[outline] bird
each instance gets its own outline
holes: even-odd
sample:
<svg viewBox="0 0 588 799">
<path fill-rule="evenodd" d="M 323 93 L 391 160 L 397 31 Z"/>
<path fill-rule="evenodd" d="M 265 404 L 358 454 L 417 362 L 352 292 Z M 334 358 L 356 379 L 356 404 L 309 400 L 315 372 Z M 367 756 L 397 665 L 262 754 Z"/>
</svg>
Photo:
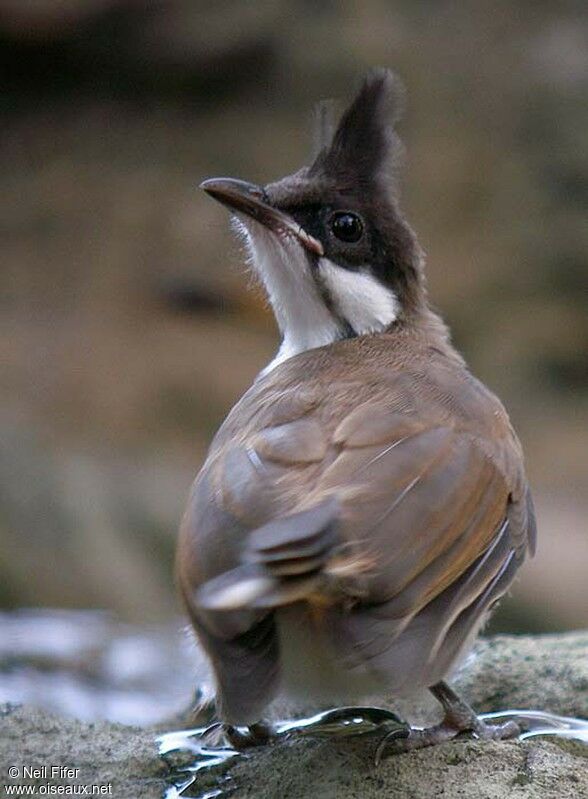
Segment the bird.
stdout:
<svg viewBox="0 0 588 799">
<path fill-rule="evenodd" d="M 519 734 L 515 721 L 494 725 L 484 722 L 448 682 L 526 557 L 534 552 L 537 526 L 521 446 L 500 400 L 472 374 L 450 339 L 448 328 L 428 300 L 422 248 L 400 208 L 400 176 L 404 150 L 396 129 L 404 104 L 404 86 L 391 69 L 371 69 L 336 125 L 324 123 L 313 162 L 288 176 L 263 186 L 228 177 L 206 179 L 200 187 L 229 210 L 235 229 L 245 243 L 251 268 L 264 286 L 282 338 L 276 355 L 230 412 L 215 436 L 192 488 L 179 533 L 176 562 L 177 584 L 192 626 L 213 667 L 217 715 L 234 740 L 247 745 L 267 740 L 272 730 L 264 715 L 276 696 L 318 705 L 356 702 L 375 695 L 401 697 L 427 688 L 442 705 L 443 721 L 425 729 L 410 728 L 394 744 L 403 751 L 448 740 L 462 733 L 499 740 Z"/>
</svg>

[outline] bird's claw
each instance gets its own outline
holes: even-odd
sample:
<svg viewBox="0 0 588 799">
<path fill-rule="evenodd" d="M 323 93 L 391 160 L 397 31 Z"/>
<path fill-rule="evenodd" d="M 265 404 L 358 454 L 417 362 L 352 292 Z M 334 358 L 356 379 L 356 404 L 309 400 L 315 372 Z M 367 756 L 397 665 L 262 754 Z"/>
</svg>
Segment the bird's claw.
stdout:
<svg viewBox="0 0 588 799">
<path fill-rule="evenodd" d="M 501 724 L 488 724 L 480 719 L 476 719 L 476 723 L 468 727 L 459 727 L 445 721 L 437 725 L 423 729 L 411 728 L 407 731 L 401 730 L 393 731 L 384 737 L 377 747 L 375 758 L 376 766 L 386 757 L 454 740 L 462 740 L 466 738 L 473 738 L 483 740 L 506 740 L 518 737 L 522 731 L 520 725 L 513 721 L 508 721 Z"/>
</svg>

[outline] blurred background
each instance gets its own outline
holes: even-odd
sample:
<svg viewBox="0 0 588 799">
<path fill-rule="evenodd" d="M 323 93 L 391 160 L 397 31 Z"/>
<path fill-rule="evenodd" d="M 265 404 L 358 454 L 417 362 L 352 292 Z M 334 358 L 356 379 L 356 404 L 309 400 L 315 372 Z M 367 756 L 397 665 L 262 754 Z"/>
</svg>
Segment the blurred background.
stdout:
<svg viewBox="0 0 588 799">
<path fill-rule="evenodd" d="M 400 130 L 409 150 L 403 203 L 427 253 L 430 293 L 475 373 L 503 398 L 523 442 L 538 511 L 539 551 L 492 622 L 492 630 L 549 631 L 588 625 L 588 376 L 587 253 L 588 237 L 588 15 L 585 2 L 450 3 L 443 0 L 348 0 L 344 2 L 200 0 L 0 0 L 0 182 L 2 399 L 0 413 L 0 636 L 39 618 L 64 620 L 63 614 L 9 613 L 19 608 L 102 609 L 124 624 L 180 625 L 171 572 L 175 537 L 187 492 L 217 425 L 277 348 L 275 324 L 259 290 L 252 288 L 225 212 L 196 189 L 202 178 L 225 174 L 264 183 L 296 169 L 310 157 L 312 103 L 325 96 L 348 100 L 366 69 L 376 64 L 395 68 L 408 88 L 408 109 Z M 13 638 L 3 655 L 17 657 Z"/>
</svg>

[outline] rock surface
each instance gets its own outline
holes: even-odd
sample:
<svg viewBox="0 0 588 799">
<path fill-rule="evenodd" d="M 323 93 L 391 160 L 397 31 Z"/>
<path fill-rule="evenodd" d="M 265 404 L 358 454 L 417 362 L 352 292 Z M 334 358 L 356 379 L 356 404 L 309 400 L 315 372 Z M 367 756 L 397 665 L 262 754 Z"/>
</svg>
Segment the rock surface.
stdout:
<svg viewBox="0 0 588 799">
<path fill-rule="evenodd" d="M 5 705 L 0 707 L 0 797 L 9 795 L 4 786 L 23 785 L 34 785 L 40 795 L 42 786 L 52 783 L 57 786 L 77 785 L 102 786 L 102 795 L 129 799 L 136 797 L 162 797 L 168 784 L 165 778 L 170 773 L 166 763 L 159 757 L 153 730 L 103 722 L 87 723 L 54 715 L 26 706 Z M 51 778 L 51 767 L 79 769 L 75 775 Z M 24 767 L 31 769 L 49 769 L 46 773 L 41 772 L 35 777 L 27 778 Z M 17 768 L 20 772 L 16 778 L 10 779 L 9 768 Z M 91 786 L 88 793 L 92 795 Z"/>
<path fill-rule="evenodd" d="M 375 767 L 372 758 L 366 758 L 366 748 L 349 742 L 345 745 L 324 741 L 299 744 L 272 752 L 265 752 L 252 762 L 240 764 L 232 769 L 233 783 L 244 788 L 237 796 L 259 799 L 318 797 L 322 799 L 422 799 L 500 799 L 511 796 L 517 799 L 585 799 L 588 795 L 588 763 L 582 744 L 543 741 L 533 743 L 449 743 L 430 749 L 390 758 Z"/>
<path fill-rule="evenodd" d="M 294 739 L 249 751 L 247 755 L 200 774 L 185 795 L 202 797 L 222 784 L 233 789 L 231 796 L 265 799 L 301 799 L 310 795 L 323 799 L 428 798 L 493 799 L 512 795 L 516 799 L 588 799 L 588 746 L 576 741 L 553 737 L 507 742 L 461 741 L 390 758 L 375 767 L 373 756 L 377 739 Z M 8 778 L 8 767 L 67 766 L 80 769 L 76 777 L 55 779 L 54 784 L 113 785 L 109 795 L 124 797 L 162 797 L 170 784 L 181 784 L 186 772 L 176 771 L 192 757 L 182 750 L 164 760 L 158 753 L 155 730 L 102 723 L 90 724 L 54 716 L 30 708 L 6 706 L 0 713 L 0 786 L 27 783 L 39 786 L 52 781 L 43 775 L 28 780 Z M 567 716 L 588 717 L 588 632 L 576 632 L 558 636 L 524 637 L 502 636 L 481 641 L 455 684 L 478 710 L 539 709 Z M 414 721 L 430 718 L 430 703 L 394 705 L 401 714 Z"/>
</svg>

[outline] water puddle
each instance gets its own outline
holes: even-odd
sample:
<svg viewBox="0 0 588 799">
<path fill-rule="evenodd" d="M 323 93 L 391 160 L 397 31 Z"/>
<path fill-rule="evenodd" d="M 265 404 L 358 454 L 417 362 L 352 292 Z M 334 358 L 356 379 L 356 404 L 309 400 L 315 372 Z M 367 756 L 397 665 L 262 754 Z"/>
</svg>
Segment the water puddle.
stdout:
<svg viewBox="0 0 588 799">
<path fill-rule="evenodd" d="M 566 717 L 541 711 L 521 710 L 509 710 L 502 712 L 480 714 L 480 718 L 496 723 L 509 720 L 514 720 L 520 723 L 524 728 L 524 732 L 519 736 L 519 740 L 524 740 L 535 737 L 544 736 L 554 736 L 578 740 L 588 744 L 588 720 L 570 717 Z"/>
<path fill-rule="evenodd" d="M 232 760 L 246 755 L 226 746 L 211 746 L 206 735 L 211 727 L 200 727 L 195 729 L 166 733 L 158 738 L 159 754 L 171 765 L 174 782 L 165 792 L 165 799 L 212 799 L 216 797 L 228 796 L 234 788 L 229 777 L 223 774 L 220 768 Z M 179 753 L 190 753 L 193 757 L 188 765 L 174 766 L 174 756 Z M 204 791 L 197 791 L 196 781 L 200 773 L 205 773 L 207 786 Z M 210 781 L 224 782 L 226 786 L 210 788 Z"/>
<path fill-rule="evenodd" d="M 170 764 L 174 781 L 166 793 L 164 799 L 214 799 L 231 795 L 237 787 L 224 768 L 230 761 L 248 756 L 246 752 L 241 752 L 224 745 L 215 746 L 210 744 L 210 730 L 209 726 L 163 734 L 158 739 L 160 753 Z M 384 708 L 358 707 L 351 708 L 343 707 L 323 712 L 310 717 L 294 720 L 282 720 L 274 723 L 274 735 L 279 736 L 341 737 L 374 734 L 384 735 L 396 728 L 406 727 L 405 723 L 392 712 Z M 541 711 L 521 710 L 509 710 L 501 712 L 479 714 L 481 719 L 494 723 L 515 719 L 524 729 L 519 740 L 542 736 L 554 736 L 579 740 L 588 744 L 588 720 L 561 716 Z M 190 755 L 191 759 L 188 765 L 174 766 L 173 757 L 179 753 Z"/>
</svg>

